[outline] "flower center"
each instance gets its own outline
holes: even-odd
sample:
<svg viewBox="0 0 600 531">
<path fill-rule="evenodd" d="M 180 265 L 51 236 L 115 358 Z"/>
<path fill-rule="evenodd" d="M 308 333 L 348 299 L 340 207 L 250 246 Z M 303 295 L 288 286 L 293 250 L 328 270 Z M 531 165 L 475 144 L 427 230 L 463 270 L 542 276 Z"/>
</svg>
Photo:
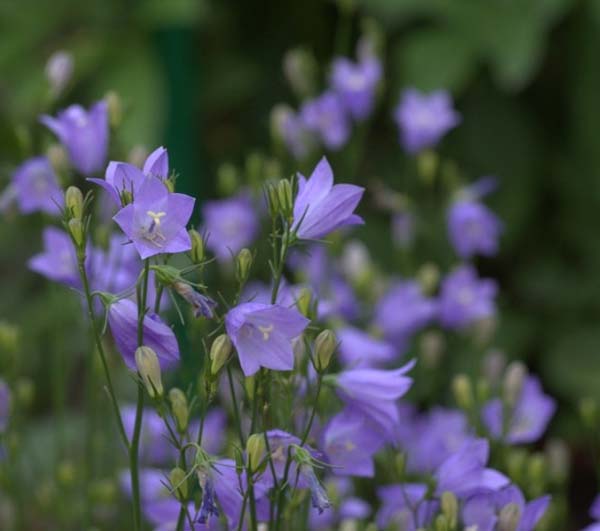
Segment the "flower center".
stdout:
<svg viewBox="0 0 600 531">
<path fill-rule="evenodd" d="M 162 242 L 164 242 L 166 238 L 165 238 L 160 229 L 161 225 L 161 219 L 166 216 L 166 212 L 155 212 L 150 210 L 145 213 L 151 219 L 150 223 L 148 227 L 144 232 L 144 237 L 156 245 L 161 246 Z"/>
<path fill-rule="evenodd" d="M 263 340 L 266 341 L 269 339 L 271 333 L 274 329 L 274 326 L 275 325 L 271 324 L 267 326 L 258 326 L 259 331 L 261 332 L 263 336 Z"/>
</svg>

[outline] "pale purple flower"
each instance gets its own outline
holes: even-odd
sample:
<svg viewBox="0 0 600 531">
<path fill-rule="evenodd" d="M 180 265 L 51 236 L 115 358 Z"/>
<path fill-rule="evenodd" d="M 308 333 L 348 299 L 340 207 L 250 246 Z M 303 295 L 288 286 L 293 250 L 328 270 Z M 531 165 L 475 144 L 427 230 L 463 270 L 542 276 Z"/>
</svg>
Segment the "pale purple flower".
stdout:
<svg viewBox="0 0 600 531">
<path fill-rule="evenodd" d="M 137 304 L 128 299 L 122 299 L 110 304 L 108 311 L 108 321 L 113 338 L 119 351 L 128 367 L 132 370 L 136 370 L 135 351 L 138 347 L 137 340 L 137 327 L 138 313 Z M 161 320 L 158 315 L 150 311 L 146 313 L 143 322 L 143 345 L 152 348 L 157 355 L 162 369 L 168 369 L 173 367 L 178 363 L 180 355 L 177 340 L 171 328 Z"/>
<path fill-rule="evenodd" d="M 159 254 L 184 252 L 191 249 L 191 241 L 186 228 L 192 214 L 195 199 L 187 195 L 176 193 L 170 193 L 162 181 L 154 177 L 147 177 L 138 190 L 134 202 L 121 209 L 113 218 L 123 231 L 130 239 L 143 259 Z"/>
<path fill-rule="evenodd" d="M 0 377 L 0 433 L 5 432 L 9 421 L 10 412 L 11 408 L 11 393 L 10 389 L 5 381 Z"/>
<path fill-rule="evenodd" d="M 109 293 L 119 293 L 133 287 L 137 280 L 142 264 L 139 256 L 133 246 L 125 245 L 128 240 L 122 234 L 114 234 L 110 237 L 108 249 L 92 248 L 88 250 L 90 283 L 93 290 L 102 291 Z M 151 299 L 150 295 L 154 288 L 154 273 L 150 272 L 148 298 Z"/>
<path fill-rule="evenodd" d="M 371 420 L 389 437 L 392 433 L 399 421 L 399 415 L 397 405 L 397 400 L 409 391 L 413 380 L 405 374 L 414 367 L 414 360 L 398 369 L 390 370 L 381 370 L 368 368 L 347 370 L 333 377 L 338 394 L 347 405 L 362 413 Z"/>
<path fill-rule="evenodd" d="M 581 531 L 600 531 L 600 495 L 597 495 L 594 500 L 590 508 L 589 513 L 590 517 L 596 521 L 591 524 Z"/>
<path fill-rule="evenodd" d="M 484 406 L 482 412 L 482 420 L 494 438 L 503 438 L 510 444 L 532 443 L 538 440 L 543 434 L 556 409 L 556 403 L 554 399 L 543 393 L 539 379 L 530 375 L 523 384 L 521 393 L 513 410 L 507 412 L 509 416 L 507 423 L 507 433 L 503 435 L 504 418 L 505 408 L 500 398 L 493 399 Z"/>
<path fill-rule="evenodd" d="M 428 489 L 427 485 L 416 483 L 405 483 L 388 485 L 377 488 L 377 495 L 381 502 L 381 506 L 376 517 L 378 528 L 387 530 L 391 525 L 395 529 L 401 529 L 405 531 L 414 531 L 418 529 L 428 527 L 439 510 L 439 502 L 425 499 Z"/>
<path fill-rule="evenodd" d="M 72 76 L 74 65 L 73 57 L 71 53 L 63 50 L 60 50 L 53 53 L 49 58 L 45 67 L 45 73 L 51 88 L 53 95 L 60 95 L 69 82 Z"/>
<path fill-rule="evenodd" d="M 307 128 L 301 116 L 286 105 L 278 105 L 273 110 L 273 125 L 277 133 L 281 138 L 287 148 L 294 158 L 300 160 L 305 158 L 314 147 L 313 135 Z"/>
<path fill-rule="evenodd" d="M 215 407 L 208 411 L 205 416 L 201 445 L 206 452 L 211 455 L 217 455 L 222 451 L 226 440 L 227 417 L 224 411 L 220 408 Z M 197 441 L 197 438 L 200 426 L 200 420 L 190 420 L 189 432 L 192 440 Z"/>
<path fill-rule="evenodd" d="M 377 429 L 372 427 L 369 418 L 351 408 L 347 408 L 331 419 L 323 431 L 321 447 L 326 456 L 334 474 L 352 476 L 373 477 L 375 472 L 373 457 L 382 447 L 386 443 Z"/>
<path fill-rule="evenodd" d="M 301 118 L 307 129 L 317 135 L 320 141 L 327 149 L 336 151 L 342 148 L 347 142 L 350 136 L 351 130 L 351 125 L 350 120 L 341 98 L 334 91 L 328 91 L 315 98 L 305 102 L 300 109 Z"/>
<path fill-rule="evenodd" d="M 492 279 L 479 279 L 476 270 L 471 266 L 464 265 L 458 268 L 446 276 L 442 282 L 439 298 L 439 320 L 442 325 L 451 329 L 462 329 L 476 322 L 494 315 L 496 310 L 494 301 L 497 291 L 497 285 Z"/>
<path fill-rule="evenodd" d="M 360 303 L 351 286 L 342 278 L 336 274 L 332 276 L 327 284 L 323 286 L 322 290 L 314 290 L 319 294 L 317 310 L 317 315 L 320 320 L 332 319 L 341 317 L 346 320 L 352 320 L 357 318 L 360 312 Z"/>
<path fill-rule="evenodd" d="M 339 58 L 335 59 L 332 66 L 331 85 L 333 89 L 339 96 L 344 106 L 355 120 L 362 121 L 369 117 L 373 110 L 377 88 L 382 76 L 382 66 L 378 58 L 374 56 L 367 56 L 355 63 L 346 58 Z"/>
<path fill-rule="evenodd" d="M 250 302 L 240 304 L 228 312 L 225 318 L 225 324 L 227 332 L 237 351 L 242 370 L 246 376 L 252 375 L 261 367 L 277 370 L 292 370 L 294 366 L 294 357 L 292 345 L 292 340 L 300 335 L 310 322 L 296 310 L 277 305 Z"/>
<path fill-rule="evenodd" d="M 341 361 L 348 367 L 373 367 L 385 364 L 393 360 L 397 354 L 396 348 L 391 344 L 384 340 L 375 338 L 363 331 L 357 328 L 346 326 L 336 331 L 339 343 L 339 352 Z"/>
<path fill-rule="evenodd" d="M 339 510 L 339 516 L 342 521 L 346 519 L 355 520 L 362 520 L 368 518 L 371 513 L 372 509 L 369 503 L 359 498 L 352 497 L 342 501 Z"/>
<path fill-rule="evenodd" d="M 362 224 L 363 220 L 358 216 L 354 212 L 364 192 L 364 188 L 348 184 L 333 184 L 333 172 L 326 158 L 322 158 L 307 181 L 304 176 L 299 175 L 299 189 L 294 205 L 294 223 L 293 228 L 300 239 L 318 239 L 344 226 Z"/>
<path fill-rule="evenodd" d="M 458 255 L 463 258 L 470 258 L 475 255 L 492 256 L 498 252 L 499 238 L 502 231 L 502 224 L 496 215 L 483 204 L 477 201 L 462 199 L 454 202 L 449 209 L 447 220 L 450 241 Z"/>
<path fill-rule="evenodd" d="M 405 150 L 413 155 L 424 149 L 434 147 L 448 131 L 460 124 L 460 115 L 452 108 L 452 99 L 448 92 L 441 90 L 426 95 L 414 89 L 407 89 L 402 94 L 400 102 L 394 112 L 394 118 L 400 130 L 401 142 Z"/>
<path fill-rule="evenodd" d="M 202 229 L 207 233 L 207 247 L 214 252 L 218 260 L 222 262 L 229 262 L 243 248 L 249 246 L 256 238 L 259 228 L 259 219 L 251 200 L 246 194 L 242 193 L 234 197 L 228 199 L 208 201 L 202 205 L 202 216 L 204 223 Z"/>
<path fill-rule="evenodd" d="M 414 240 L 416 231 L 415 228 L 416 223 L 415 216 L 410 212 L 406 211 L 398 213 L 393 216 L 391 225 L 393 241 L 402 249 L 409 248 L 412 244 Z"/>
<path fill-rule="evenodd" d="M 31 258 L 28 262 L 28 268 L 52 280 L 66 285 L 72 287 L 77 287 L 81 285 L 78 269 L 77 260 L 73 244 L 68 234 L 62 230 L 52 227 L 46 227 L 43 232 L 44 251 Z"/>
<path fill-rule="evenodd" d="M 12 176 L 12 182 L 0 198 L 0 211 L 5 209 L 9 204 L 15 201 L 21 213 L 28 214 L 39 211 L 54 215 L 58 215 L 64 203 L 63 193 L 59 185 L 57 177 L 47 157 L 32 157 L 17 167 Z"/>
<path fill-rule="evenodd" d="M 90 178 L 87 180 L 100 186 L 108 192 L 110 197 L 115 203 L 121 205 L 123 197 L 126 193 L 131 196 L 130 199 L 135 200 L 138 192 L 147 177 L 155 177 L 164 182 L 169 177 L 169 162 L 167 149 L 161 146 L 156 149 L 147 157 L 142 170 L 135 166 L 125 162 L 111 161 L 106 170 L 104 179 Z"/>
<path fill-rule="evenodd" d="M 85 175 L 89 175 L 101 171 L 106 160 L 109 136 L 108 109 L 105 101 L 99 101 L 87 111 L 80 105 L 71 105 L 66 109 L 59 112 L 56 118 L 44 114 L 39 120 L 56 135 L 67 150 L 72 164 L 78 171 Z"/>
<path fill-rule="evenodd" d="M 165 465 L 169 465 L 177 458 L 178 453 L 175 447 L 171 445 L 168 438 L 169 434 L 163 420 L 153 408 L 145 408 L 143 413 L 140 440 L 140 459 L 144 464 L 160 466 Z M 121 416 L 125 430 L 129 440 L 131 440 L 134 430 L 136 414 L 136 405 L 129 404 L 121 407 Z"/>
</svg>

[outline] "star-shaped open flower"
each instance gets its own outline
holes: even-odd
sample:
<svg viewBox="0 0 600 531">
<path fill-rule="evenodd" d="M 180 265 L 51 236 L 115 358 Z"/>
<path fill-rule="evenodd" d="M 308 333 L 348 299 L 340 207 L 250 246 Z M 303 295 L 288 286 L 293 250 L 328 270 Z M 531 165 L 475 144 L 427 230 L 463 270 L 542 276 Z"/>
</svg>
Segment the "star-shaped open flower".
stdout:
<svg viewBox="0 0 600 531">
<path fill-rule="evenodd" d="M 262 367 L 278 370 L 292 370 L 294 366 L 294 357 L 292 345 L 292 340 L 300 335 L 308 324 L 309 320 L 302 316 L 297 310 L 277 305 L 250 302 L 241 304 L 229 311 L 225 319 L 226 330 L 237 350 L 241 367 L 245 375 L 249 376 L 255 373 Z"/>
<path fill-rule="evenodd" d="M 147 177 L 138 190 L 133 202 L 119 211 L 113 218 L 123 231 L 130 238 L 142 259 L 164 253 L 179 253 L 191 249 L 191 241 L 186 228 L 192 213 L 195 201 L 192 197 L 182 194 L 170 193 L 162 181 L 154 177 Z"/>
</svg>

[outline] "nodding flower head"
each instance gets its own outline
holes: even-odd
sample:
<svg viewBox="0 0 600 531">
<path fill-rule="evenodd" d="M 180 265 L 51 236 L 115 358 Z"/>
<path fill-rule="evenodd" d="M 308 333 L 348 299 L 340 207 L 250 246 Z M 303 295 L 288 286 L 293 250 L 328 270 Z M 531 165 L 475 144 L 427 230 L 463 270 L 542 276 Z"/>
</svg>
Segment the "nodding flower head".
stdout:
<svg viewBox="0 0 600 531">
<path fill-rule="evenodd" d="M 219 511 L 215 501 L 216 497 L 214 486 L 210 471 L 206 471 L 201 469 L 197 473 L 200 486 L 202 489 L 202 499 L 198 518 L 198 522 L 202 524 L 206 524 L 211 516 L 219 517 Z"/>
<path fill-rule="evenodd" d="M 217 306 L 217 302 L 207 296 L 203 295 L 195 290 L 188 284 L 184 282 L 175 282 L 173 285 L 173 289 L 193 307 L 195 317 L 203 317 L 207 319 L 214 319 L 214 310 Z"/>
</svg>

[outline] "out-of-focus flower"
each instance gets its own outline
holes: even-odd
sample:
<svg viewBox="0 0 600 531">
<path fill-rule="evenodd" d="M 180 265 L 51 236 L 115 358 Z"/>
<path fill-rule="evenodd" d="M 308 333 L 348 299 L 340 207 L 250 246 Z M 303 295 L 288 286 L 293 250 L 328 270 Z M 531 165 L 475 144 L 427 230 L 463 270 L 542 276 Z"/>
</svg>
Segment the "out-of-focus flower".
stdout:
<svg viewBox="0 0 600 531">
<path fill-rule="evenodd" d="M 445 91 L 439 90 L 426 95 L 414 89 L 408 89 L 403 92 L 400 102 L 394 112 L 394 118 L 400 130 L 401 142 L 406 151 L 413 154 L 436 145 L 447 132 L 458 125 L 461 119 L 459 114 L 453 109 L 451 96 Z"/>
<path fill-rule="evenodd" d="M 103 100 L 93 105 L 88 112 L 81 105 L 71 105 L 66 109 L 59 112 L 56 118 L 44 114 L 39 120 L 45 125 L 56 135 L 67 150 L 71 162 L 78 171 L 85 175 L 89 175 L 102 170 L 107 155 L 109 134 L 107 104 Z"/>
<path fill-rule="evenodd" d="M 391 344 L 381 339 L 377 339 L 357 328 L 347 326 L 336 331 L 339 342 L 339 349 L 340 357 L 344 364 L 349 367 L 372 367 L 386 364 L 394 359 L 397 353 L 395 347 Z"/>
<path fill-rule="evenodd" d="M 0 211 L 4 210 L 15 200 L 21 213 L 28 214 L 39 211 L 54 215 L 59 214 L 64 202 L 63 192 L 59 186 L 57 177 L 47 157 L 34 157 L 21 164 L 14 172 L 12 176 L 12 182 L 0 197 Z"/>
<path fill-rule="evenodd" d="M 0 433 L 5 432 L 9 421 L 10 412 L 11 408 L 11 393 L 10 389 L 7 384 L 4 380 L 0 378 Z"/>
<path fill-rule="evenodd" d="M 343 104 L 354 119 L 361 121 L 369 117 L 373 110 L 377 88 L 382 76 L 382 66 L 378 58 L 374 56 L 366 56 L 356 63 L 346 58 L 339 58 L 335 59 L 332 66 L 331 85 L 333 89 L 339 96 Z"/>
<path fill-rule="evenodd" d="M 192 214 L 195 199 L 187 195 L 176 193 L 170 193 L 162 181 L 154 177 L 147 177 L 138 190 L 134 202 L 121 209 L 113 218 L 133 243 L 141 258 L 144 259 L 162 253 L 177 253 L 186 251 L 191 249 L 191 240 L 186 227 Z"/>
<path fill-rule="evenodd" d="M 340 97 L 334 91 L 327 91 L 315 99 L 309 100 L 304 103 L 300 110 L 300 116 L 307 129 L 317 135 L 320 141 L 326 148 L 335 151 L 340 149 L 345 145 L 349 138 L 351 131 L 351 124 L 345 108 Z"/>
<path fill-rule="evenodd" d="M 296 310 L 277 305 L 250 302 L 240 304 L 228 312 L 225 318 L 226 329 L 237 351 L 241 367 L 246 377 L 254 374 L 260 367 L 264 367 L 276 370 L 292 370 L 294 365 L 294 357 L 292 345 L 292 339 L 298 337 L 310 322 Z"/>
<path fill-rule="evenodd" d="M 373 455 L 384 445 L 385 441 L 377 429 L 369 429 L 370 422 L 368 418 L 350 408 L 347 408 L 330 420 L 324 430 L 322 438 L 322 448 L 333 468 L 333 473 L 340 475 L 374 477 L 374 468 Z"/>
<path fill-rule="evenodd" d="M 451 329 L 462 329 L 476 322 L 494 315 L 496 310 L 494 301 L 497 291 L 497 285 L 492 279 L 479 279 L 475 270 L 472 266 L 464 265 L 458 268 L 444 278 L 441 285 L 441 290 L 439 298 L 439 319 L 442 325 Z"/>
<path fill-rule="evenodd" d="M 136 370 L 135 353 L 137 346 L 137 331 L 138 309 L 136 303 L 128 299 L 122 299 L 110 304 L 108 311 L 108 322 L 117 347 L 128 367 L 132 370 Z M 171 328 L 162 321 L 158 315 L 152 312 L 147 312 L 143 320 L 143 345 L 150 347 L 157 354 L 162 371 L 171 368 L 178 363 L 180 354 L 177 340 Z"/>
<path fill-rule="evenodd" d="M 506 442 L 513 444 L 531 443 L 537 441 L 543 434 L 556 409 L 556 403 L 554 399 L 543 393 L 540 382 L 536 377 L 528 376 L 524 383 L 519 397 L 513 409 L 507 412 L 509 417 L 506 424 L 507 430 L 503 435 L 504 417 L 504 406 L 500 398 L 493 399 L 486 404 L 482 411 L 482 420 L 494 438 L 505 438 Z"/>
<path fill-rule="evenodd" d="M 348 184 L 333 184 L 333 172 L 326 158 L 322 158 L 307 181 L 304 176 L 299 175 L 299 189 L 294 205 L 294 223 L 293 228 L 300 239 L 318 239 L 344 226 L 362 224 L 363 220 L 358 216 L 354 212 L 364 193 L 364 188 Z"/>
<path fill-rule="evenodd" d="M 276 139 L 282 140 L 286 147 L 295 159 L 301 160 L 305 158 L 315 146 L 314 135 L 307 128 L 301 116 L 288 106 L 282 104 L 274 107 L 271 114 L 271 121 L 272 133 Z"/>
<path fill-rule="evenodd" d="M 207 234 L 206 246 L 213 251 L 220 262 L 229 262 L 241 249 L 250 245 L 256 237 L 259 227 L 258 216 L 249 197 L 243 193 L 238 196 L 222 200 L 208 201 L 202 205 L 202 217 L 204 221 L 203 229 Z"/>
<path fill-rule="evenodd" d="M 163 420 L 153 408 L 145 408 L 142 419 L 142 425 L 140 439 L 140 461 L 146 465 L 154 465 L 158 466 L 170 464 L 171 461 L 177 457 L 177 451 L 170 443 L 168 437 L 168 432 Z M 121 407 L 121 415 L 124 427 L 129 440 L 131 440 L 134 430 L 136 414 L 136 406 L 129 404 Z"/>
<path fill-rule="evenodd" d="M 71 79 L 74 67 L 74 63 L 72 54 L 64 50 L 60 50 L 53 53 L 49 58 L 45 67 L 45 73 L 49 83 L 53 95 L 57 96 L 62 93 L 64 89 L 68 84 Z"/>
<path fill-rule="evenodd" d="M 76 256 L 73 244 L 67 233 L 59 229 L 52 227 L 46 227 L 43 232 L 44 251 L 31 258 L 28 263 L 28 267 L 32 270 L 52 280 L 72 287 L 76 287 L 80 286 L 80 281 Z"/>
<path fill-rule="evenodd" d="M 415 531 L 419 529 L 428 527 L 439 510 L 439 502 L 425 499 L 428 490 L 427 485 L 416 483 L 386 485 L 377 489 L 377 495 L 381 502 L 381 507 L 378 512 L 376 520 L 379 529 L 387 529 L 392 523 L 395 528 L 405 531 Z"/>
<path fill-rule="evenodd" d="M 191 305 L 194 310 L 194 317 L 203 317 L 207 319 L 211 319 L 214 318 L 214 310 L 218 304 L 213 299 L 194 290 L 192 286 L 184 282 L 175 282 L 173 285 L 173 289 L 187 301 Z"/>
<path fill-rule="evenodd" d="M 458 255 L 464 258 L 469 258 L 477 254 L 488 256 L 497 254 L 499 237 L 502 230 L 502 224 L 496 215 L 483 204 L 473 200 L 458 200 L 453 203 L 449 209 L 447 221 L 450 240 Z"/>
<path fill-rule="evenodd" d="M 392 218 L 392 233 L 393 241 L 401 248 L 407 248 L 411 246 L 415 236 L 415 218 L 413 214 L 407 211 L 395 214 Z"/>
</svg>

